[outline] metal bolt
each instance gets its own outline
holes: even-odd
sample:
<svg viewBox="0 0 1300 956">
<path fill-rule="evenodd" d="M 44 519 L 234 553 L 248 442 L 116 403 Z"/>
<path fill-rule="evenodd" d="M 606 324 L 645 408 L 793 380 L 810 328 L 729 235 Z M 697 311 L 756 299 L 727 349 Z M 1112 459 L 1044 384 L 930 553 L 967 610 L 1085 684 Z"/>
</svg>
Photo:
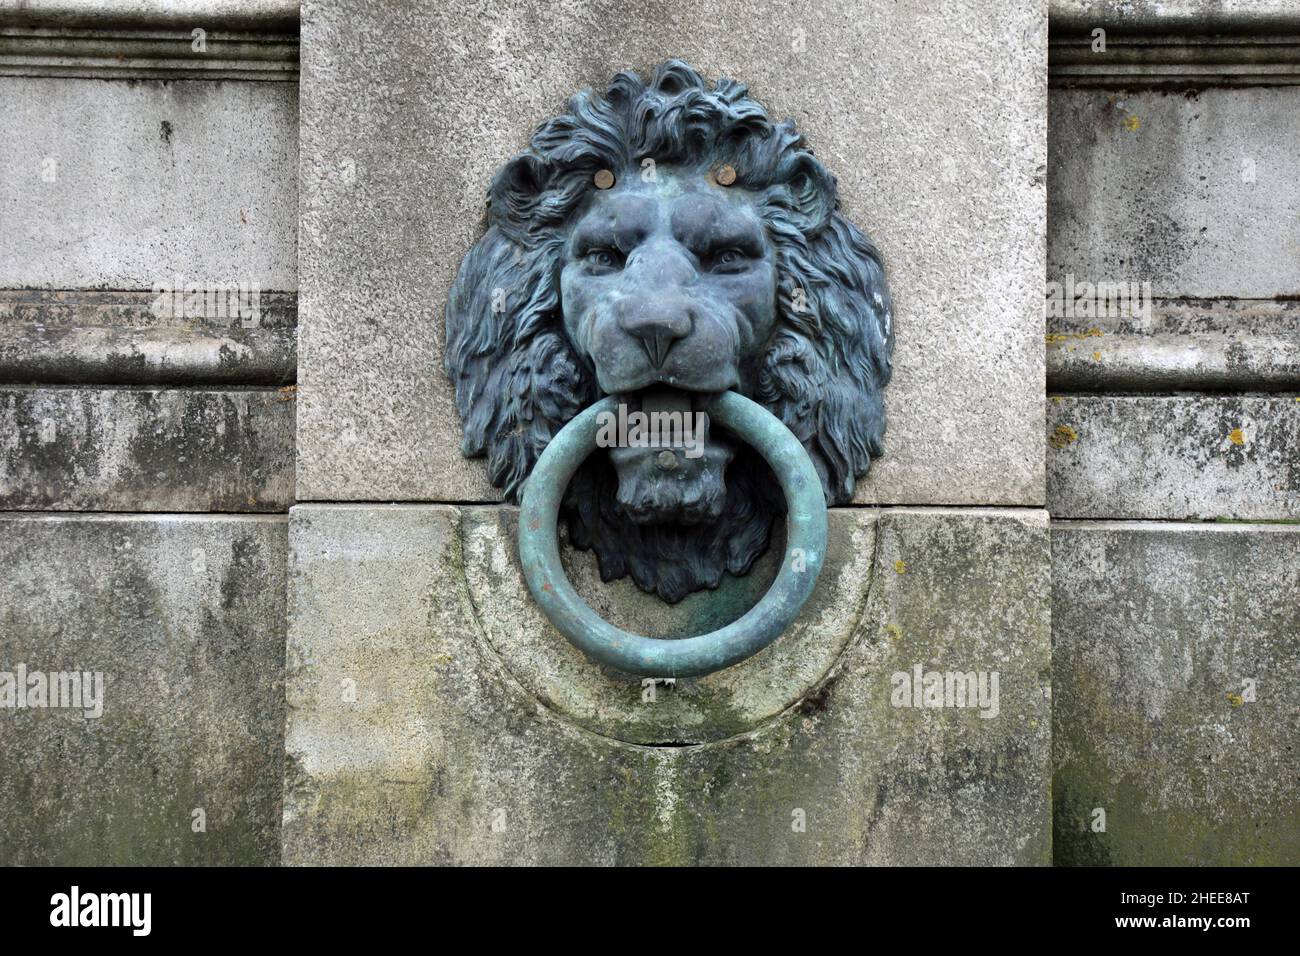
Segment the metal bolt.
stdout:
<svg viewBox="0 0 1300 956">
<path fill-rule="evenodd" d="M 729 186 L 735 182 L 737 174 L 735 169 L 730 165 L 723 165 L 718 167 L 715 173 L 715 179 L 717 183 L 723 186 Z"/>
<path fill-rule="evenodd" d="M 676 456 L 672 451 L 664 449 L 657 457 L 657 464 L 659 468 L 665 471 L 671 471 L 676 469 L 678 465 L 678 461 Z"/>
<path fill-rule="evenodd" d="M 615 178 L 612 172 L 607 169 L 601 169 L 594 175 L 594 183 L 598 189 L 606 190 L 612 187 L 615 182 Z"/>
</svg>

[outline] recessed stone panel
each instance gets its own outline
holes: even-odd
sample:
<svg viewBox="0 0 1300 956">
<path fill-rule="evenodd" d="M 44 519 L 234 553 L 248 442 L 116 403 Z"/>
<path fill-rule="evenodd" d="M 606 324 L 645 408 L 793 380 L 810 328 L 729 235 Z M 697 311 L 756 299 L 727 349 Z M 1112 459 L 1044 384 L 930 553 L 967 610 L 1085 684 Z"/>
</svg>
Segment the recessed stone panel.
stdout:
<svg viewBox="0 0 1300 956">
<path fill-rule="evenodd" d="M 149 290 L 162 283 L 257 283 L 265 291 L 296 290 L 298 88 L 294 83 L 267 82 L 4 77 L 0 79 L 0 169 L 0 203 L 6 221 L 0 232 L 0 288 L 16 288 Z"/>
<path fill-rule="evenodd" d="M 1051 96 L 1047 279 L 1061 282 L 1148 283 L 1154 296 L 1270 298 L 1300 295 L 1300 133 L 1294 119 L 1300 108 L 1300 86 L 1201 87 L 1173 90 L 1053 89 Z"/>
</svg>

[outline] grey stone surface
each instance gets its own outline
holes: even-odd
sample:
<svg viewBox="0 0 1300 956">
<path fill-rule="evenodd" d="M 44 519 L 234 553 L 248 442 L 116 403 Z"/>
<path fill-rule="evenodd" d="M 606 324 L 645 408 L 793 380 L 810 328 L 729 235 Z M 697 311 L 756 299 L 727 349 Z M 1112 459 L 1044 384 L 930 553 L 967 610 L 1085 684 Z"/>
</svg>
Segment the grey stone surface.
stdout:
<svg viewBox="0 0 1300 956">
<path fill-rule="evenodd" d="M 1126 31 L 1148 31 L 1178 33 L 1223 32 L 1286 29 L 1300 29 L 1300 6 L 1292 0 L 1160 0 L 1049 0 L 1049 11 L 1054 30 L 1087 31 L 1097 26 L 1119 28 Z"/>
<path fill-rule="evenodd" d="M 1295 865 L 1300 862 L 1300 777 L 1297 773 L 1300 628 L 1300 527 L 1289 525 L 1197 525 L 1108 522 L 1053 522 L 1052 649 L 1055 862 L 1067 865 Z M 1097 808 L 1105 811 L 1105 832 L 1093 830 Z"/>
<path fill-rule="evenodd" d="M 185 0 L 179 3 L 174 0 L 0 0 L 0 11 L 7 21 L 23 24 L 54 25 L 65 27 L 88 25 L 97 26 L 202 26 L 206 24 L 224 28 L 265 28 L 292 29 L 298 20 L 298 3 L 294 0 Z"/>
<path fill-rule="evenodd" d="M 0 508 L 12 510 L 273 512 L 286 510 L 293 500 L 294 390 L 290 388 L 249 390 L 48 388 L 0 387 Z"/>
<path fill-rule="evenodd" d="M 1064 391 L 1167 391 L 1185 389 L 1249 391 L 1300 391 L 1300 302 L 1244 300 L 1162 300 L 1154 302 L 1148 316 L 1048 318 L 1047 355 L 1048 389 Z"/>
<path fill-rule="evenodd" d="M 164 311 L 154 292 L 0 290 L 0 383 L 82 384 L 289 385 L 296 380 L 297 300 L 293 293 L 260 293 L 255 317 L 231 317 L 228 307 L 223 317 L 217 309 L 229 302 L 213 300 L 213 314 L 187 318 L 184 309 Z"/>
<path fill-rule="evenodd" d="M 603 87 L 618 69 L 647 70 L 670 56 L 682 57 L 712 78 L 724 73 L 745 82 L 774 115 L 794 117 L 839 182 L 846 212 L 875 239 L 883 254 L 896 307 L 895 377 L 888 391 L 887 453 L 859 489 L 862 502 L 1042 504 L 1044 489 L 1042 449 L 1042 294 L 1045 152 L 1045 4 L 979 2 L 942 10 L 921 2 L 861 4 L 849 16 L 840 4 L 803 0 L 759 13 L 748 3 L 622 5 L 608 0 L 573 0 L 529 9 L 476 2 L 440 7 L 351 0 L 305 5 L 302 30 L 301 301 L 299 478 L 301 499 L 493 500 L 482 463 L 462 461 L 451 388 L 440 372 L 443 307 L 458 262 L 482 232 L 485 188 L 498 165 L 524 147 L 531 131 L 582 86 Z"/>
<path fill-rule="evenodd" d="M 220 81 L 121 82 L 75 79 L 7 77 L 0 81 L 0 124 L 7 133 L 0 141 L 0 203 L 6 226 L 0 233 L 0 287 L 148 289 L 182 275 L 183 281 L 204 283 L 257 282 L 263 290 L 296 290 L 297 151 L 298 93 L 294 84 Z"/>
<path fill-rule="evenodd" d="M 99 672 L 103 674 L 102 716 L 86 717 L 80 709 L 0 707 L 0 865 L 275 864 L 279 859 L 280 781 L 283 763 L 283 671 L 286 528 L 285 517 L 175 516 L 65 516 L 4 514 L 0 524 L 0 672 Z"/>
<path fill-rule="evenodd" d="M 1209 88 L 1183 93 L 1160 91 L 1120 92 L 1091 89 L 1053 89 L 1050 103 L 1047 279 L 1061 282 L 1067 274 L 1091 282 L 1149 282 L 1155 296 L 1274 298 L 1300 295 L 1300 129 L 1293 120 L 1300 108 L 1300 86 Z"/>
<path fill-rule="evenodd" d="M 434 505 L 297 505 L 291 513 L 290 627 L 288 651 L 284 863 L 1048 863 L 1049 657 L 1047 522 L 1042 510 L 833 510 L 828 566 L 808 615 L 776 644 L 731 670 L 657 689 L 652 702 L 639 682 L 600 671 L 537 619 L 524 600 L 511 534 L 512 511 Z M 892 707 L 893 674 L 924 670 L 999 671 L 998 716 L 986 719 L 973 710 Z M 613 617 L 668 636 L 708 620 L 702 599 L 647 614 L 644 597 L 595 583 L 586 560 L 574 562 L 576 586 Z M 737 615 L 755 595 L 727 585 L 718 599 Z"/>
<path fill-rule="evenodd" d="M 1227 518 L 1296 519 L 1300 512 L 1300 396 L 1193 396 L 1156 397 L 1052 395 L 1048 402 L 1048 509 L 1057 518 Z"/>
</svg>

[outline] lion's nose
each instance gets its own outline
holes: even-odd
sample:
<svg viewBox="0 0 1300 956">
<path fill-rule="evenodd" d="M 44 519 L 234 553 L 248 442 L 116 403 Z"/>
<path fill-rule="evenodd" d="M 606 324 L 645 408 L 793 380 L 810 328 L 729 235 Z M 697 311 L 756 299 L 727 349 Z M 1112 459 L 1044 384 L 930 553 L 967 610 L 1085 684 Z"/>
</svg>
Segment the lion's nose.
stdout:
<svg viewBox="0 0 1300 956">
<path fill-rule="evenodd" d="M 693 325 L 688 309 L 655 309 L 639 308 L 625 312 L 620 323 L 627 333 L 640 341 L 654 368 L 662 367 L 674 342 L 688 335 Z"/>
</svg>

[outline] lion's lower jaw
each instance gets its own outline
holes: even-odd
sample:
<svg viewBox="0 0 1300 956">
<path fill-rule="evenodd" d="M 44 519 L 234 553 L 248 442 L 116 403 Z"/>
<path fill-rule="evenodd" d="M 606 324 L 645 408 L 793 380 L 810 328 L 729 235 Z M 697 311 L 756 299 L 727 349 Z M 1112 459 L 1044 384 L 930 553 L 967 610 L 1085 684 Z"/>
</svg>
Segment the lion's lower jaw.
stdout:
<svg viewBox="0 0 1300 956">
<path fill-rule="evenodd" d="M 603 581 L 630 576 L 638 587 L 674 604 L 695 591 L 718 587 L 724 573 L 743 576 L 768 547 L 773 522 L 784 515 L 784 501 L 766 465 L 745 451 L 728 473 L 729 482 L 719 483 L 720 505 L 715 519 L 696 523 L 669 520 L 638 523 L 628 516 L 618 499 L 619 482 L 606 462 L 580 470 L 571 487 L 570 507 L 566 509 L 570 540 L 578 548 L 595 551 Z"/>
<path fill-rule="evenodd" d="M 675 523 L 691 526 L 712 523 L 720 518 L 725 498 L 725 489 L 711 484 L 707 489 L 696 485 L 685 494 L 667 493 L 661 485 L 638 485 L 630 489 L 620 485 L 618 501 L 621 513 L 635 525 L 648 526 Z M 623 499 L 625 491 L 629 498 Z"/>
<path fill-rule="evenodd" d="M 726 470 L 733 456 L 731 448 L 716 442 L 694 458 L 681 448 L 615 449 L 610 456 L 617 475 L 616 503 L 622 515 L 636 525 L 676 523 L 692 525 L 716 522 L 722 516 L 727 497 Z"/>
</svg>

